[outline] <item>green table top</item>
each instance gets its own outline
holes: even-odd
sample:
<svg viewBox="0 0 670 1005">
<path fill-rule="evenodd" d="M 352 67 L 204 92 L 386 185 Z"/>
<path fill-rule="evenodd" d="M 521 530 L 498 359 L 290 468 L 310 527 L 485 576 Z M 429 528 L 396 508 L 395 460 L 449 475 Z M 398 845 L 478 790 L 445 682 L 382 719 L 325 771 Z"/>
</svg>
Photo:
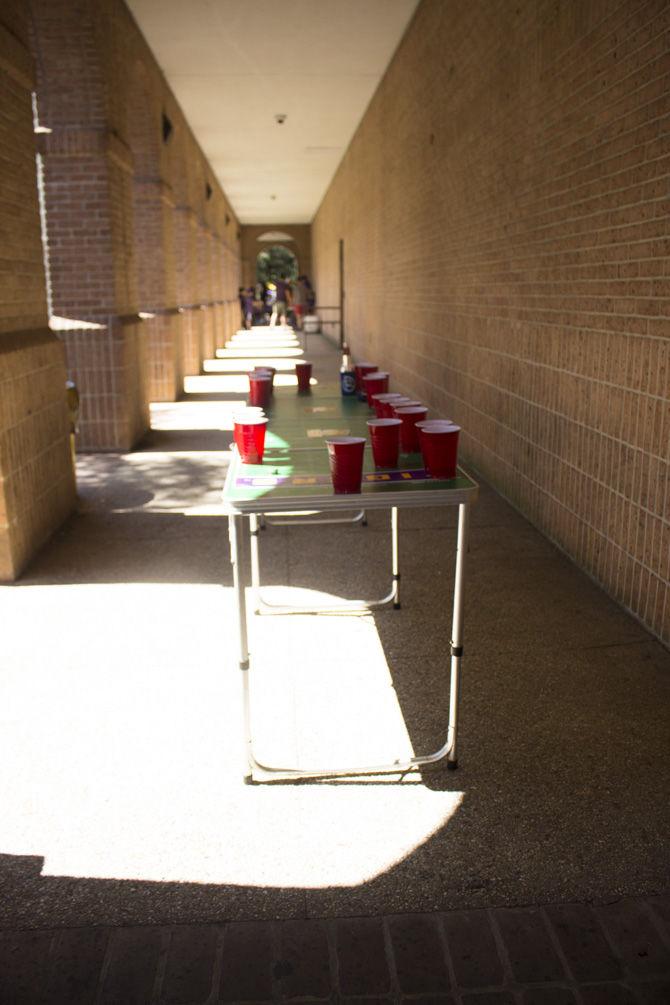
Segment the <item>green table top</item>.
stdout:
<svg viewBox="0 0 670 1005">
<path fill-rule="evenodd" d="M 366 423 L 372 414 L 366 404 L 339 394 L 339 385 L 320 385 L 309 394 L 297 395 L 293 388 L 276 389 L 268 416 L 265 453 L 262 465 L 243 464 L 235 449 L 224 486 L 223 499 L 227 511 L 233 513 L 268 513 L 306 509 L 319 511 L 400 506 L 453 505 L 475 501 L 478 490 L 477 484 L 459 468 L 457 477 L 448 481 L 426 478 L 420 454 L 400 454 L 398 470 L 375 470 Z M 369 439 L 365 451 L 361 494 L 335 494 L 330 480 L 328 454 L 324 438 L 332 435 L 364 436 Z"/>
<path fill-rule="evenodd" d="M 372 414 L 365 403 L 354 398 L 341 396 L 338 385 L 321 385 L 309 394 L 299 395 L 291 388 L 277 390 L 273 396 L 272 407 L 269 412 L 268 434 L 266 443 L 270 447 L 283 445 L 292 447 L 322 445 L 324 437 L 334 435 L 358 435 L 368 437 L 366 422 Z"/>
</svg>

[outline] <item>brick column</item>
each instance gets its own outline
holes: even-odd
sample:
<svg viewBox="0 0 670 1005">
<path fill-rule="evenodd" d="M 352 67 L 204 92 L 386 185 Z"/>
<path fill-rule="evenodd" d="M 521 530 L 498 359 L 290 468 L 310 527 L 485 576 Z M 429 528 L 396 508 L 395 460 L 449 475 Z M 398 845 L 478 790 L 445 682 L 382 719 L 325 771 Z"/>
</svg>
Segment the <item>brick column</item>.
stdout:
<svg viewBox="0 0 670 1005">
<path fill-rule="evenodd" d="M 229 307 L 228 318 L 228 336 L 229 338 L 240 328 L 240 314 L 238 298 L 238 289 L 242 282 L 242 276 L 239 243 L 237 248 L 227 245 L 227 262 L 228 260 L 226 295 Z"/>
<path fill-rule="evenodd" d="M 218 281 L 217 296 L 220 302 L 219 313 L 219 340 L 217 344 L 222 348 L 231 335 L 230 326 L 230 309 L 228 288 L 230 275 L 230 266 L 227 246 L 225 240 L 221 239 L 218 244 L 219 253 L 218 260 Z"/>
<path fill-rule="evenodd" d="M 104 75 L 106 65 L 99 49 L 107 42 L 95 21 L 96 6 L 73 4 L 66 0 L 32 0 L 34 40 L 39 56 L 37 90 L 40 125 L 47 130 L 40 135 L 44 164 L 44 187 L 51 266 L 52 310 L 60 318 L 59 333 L 66 346 L 69 372 L 80 388 L 81 404 L 79 447 L 85 450 L 128 450 L 149 426 L 143 347 L 137 310 L 137 293 L 132 228 L 132 184 L 133 158 L 128 146 L 108 121 L 108 91 Z"/>
<path fill-rule="evenodd" d="M 222 253 L 220 236 L 215 231 L 211 239 L 211 289 L 213 301 L 213 312 L 214 318 L 213 329 L 214 345 L 215 349 L 221 348 L 225 345 L 223 314 L 222 269 Z"/>
<path fill-rule="evenodd" d="M 3 222 L 5 254 L 0 264 L 0 581 L 15 579 L 38 548 L 68 515 L 74 504 L 74 477 L 69 448 L 69 426 L 65 394 L 66 373 L 63 347 L 48 327 L 46 290 L 37 188 L 31 93 L 35 86 L 33 61 L 28 48 L 24 5 L 15 0 L 5 0 L 0 13 L 0 140 L 4 154 L 0 159 L 0 218 Z"/>
<path fill-rule="evenodd" d="M 182 332 L 181 319 L 176 306 L 175 255 L 173 228 L 174 201 L 170 185 L 160 178 L 137 176 L 133 180 L 133 213 L 134 239 L 137 265 L 138 301 L 141 312 L 154 315 L 144 320 L 143 331 L 147 346 L 147 381 L 150 400 L 174 401 L 182 390 L 183 368 L 181 340 Z"/>
<path fill-rule="evenodd" d="M 198 228 L 196 213 L 188 205 L 177 205 L 174 212 L 175 271 L 176 295 L 181 312 L 183 371 L 184 375 L 197 375 L 201 372 L 203 356 L 202 343 L 203 312 L 195 305 L 199 303 L 198 271 L 199 267 L 198 248 Z"/>
<path fill-rule="evenodd" d="M 126 224 L 132 213 L 130 150 L 116 137 L 107 131 L 83 129 L 57 129 L 42 137 L 48 236 L 50 251 L 53 312 L 57 319 L 57 329 L 66 346 L 68 369 L 79 388 L 81 397 L 79 448 L 84 450 L 129 449 L 149 426 L 144 358 L 145 354 L 138 315 L 128 304 L 135 291 L 132 241 Z"/>
<path fill-rule="evenodd" d="M 203 359 L 212 358 L 215 354 L 215 333 L 214 312 L 212 306 L 212 273 L 211 268 L 212 246 L 212 234 L 208 227 L 200 222 L 198 239 L 199 275 L 198 290 L 202 313 L 202 343 Z"/>
<path fill-rule="evenodd" d="M 230 339 L 232 333 L 231 326 L 231 319 L 232 321 L 229 290 L 230 282 L 230 258 L 228 246 L 225 240 L 221 242 L 220 251 L 220 275 L 221 279 L 220 290 L 220 295 L 222 302 L 221 314 L 222 334 L 223 344 Z"/>
</svg>

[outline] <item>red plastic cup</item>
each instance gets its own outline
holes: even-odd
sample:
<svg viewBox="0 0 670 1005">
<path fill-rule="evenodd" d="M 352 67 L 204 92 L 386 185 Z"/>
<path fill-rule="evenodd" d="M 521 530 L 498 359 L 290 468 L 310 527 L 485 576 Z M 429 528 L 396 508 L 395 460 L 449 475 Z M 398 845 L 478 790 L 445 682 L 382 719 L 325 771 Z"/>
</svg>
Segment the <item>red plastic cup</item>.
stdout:
<svg viewBox="0 0 670 1005">
<path fill-rule="evenodd" d="M 368 420 L 367 425 L 369 429 L 374 462 L 377 468 L 397 468 L 400 446 L 400 432 L 402 424 L 401 420 L 396 418 L 378 418 Z"/>
<path fill-rule="evenodd" d="M 364 376 L 378 370 L 378 365 L 367 362 L 360 362 L 354 366 L 356 385 L 356 390 L 359 400 L 366 400 L 367 396 L 362 381 Z"/>
<path fill-rule="evenodd" d="M 298 392 L 309 392 L 311 388 L 310 382 L 312 373 L 312 363 L 305 361 L 296 361 L 295 366 L 295 371 L 298 383 Z"/>
<path fill-rule="evenodd" d="M 372 396 L 373 407 L 378 418 L 393 417 L 387 410 L 387 402 L 394 401 L 405 397 L 398 392 L 385 392 L 383 393 L 377 393 Z"/>
<path fill-rule="evenodd" d="M 248 418 L 261 418 L 265 416 L 263 408 L 256 406 L 242 406 L 235 409 L 232 414 L 233 425 L 237 422 L 239 423 Z"/>
<path fill-rule="evenodd" d="M 415 404 L 413 400 L 403 396 L 390 400 L 385 406 L 387 412 L 389 417 L 396 417 L 396 408 L 400 408 Z"/>
<path fill-rule="evenodd" d="M 361 492 L 362 473 L 364 450 L 366 441 L 363 437 L 337 436 L 326 439 L 329 454 L 330 470 L 334 491 L 339 494 L 357 494 Z"/>
<path fill-rule="evenodd" d="M 391 401 L 390 406 L 392 417 L 396 417 L 396 411 L 401 408 L 421 406 L 423 403 L 417 400 L 407 397 Z"/>
<path fill-rule="evenodd" d="M 267 374 L 269 375 L 271 379 L 270 394 L 272 395 L 274 391 L 274 381 L 276 373 L 276 368 L 264 365 L 259 365 L 254 368 L 254 373 Z"/>
<path fill-rule="evenodd" d="M 268 407 L 271 395 L 272 379 L 270 374 L 262 372 L 254 372 L 249 374 L 250 394 L 250 404 L 253 406 Z"/>
<path fill-rule="evenodd" d="M 394 406 L 396 405 L 404 399 L 404 395 L 395 395 L 391 398 L 390 395 L 383 401 L 382 412 L 382 417 L 387 418 L 394 418 L 395 416 L 393 410 Z"/>
<path fill-rule="evenodd" d="M 368 406 L 373 408 L 372 395 L 379 393 L 384 393 L 388 392 L 389 378 L 389 373 L 382 371 L 377 371 L 362 376 L 362 385 L 366 394 Z"/>
<path fill-rule="evenodd" d="M 427 407 L 422 405 L 410 406 L 395 409 L 395 414 L 397 418 L 401 419 L 402 423 L 400 434 L 400 439 L 401 449 L 403 453 L 416 453 L 420 451 L 419 434 L 416 428 L 416 423 L 426 419 L 428 411 Z"/>
<path fill-rule="evenodd" d="M 426 471 L 431 478 L 450 479 L 456 476 L 460 426 L 444 421 L 440 424 L 433 422 L 421 422 L 417 427 L 419 433 L 421 450 Z"/>
<path fill-rule="evenodd" d="M 234 439 L 243 462 L 250 464 L 261 464 L 264 452 L 266 427 L 268 420 L 266 416 L 253 416 L 242 416 L 234 420 Z"/>
</svg>

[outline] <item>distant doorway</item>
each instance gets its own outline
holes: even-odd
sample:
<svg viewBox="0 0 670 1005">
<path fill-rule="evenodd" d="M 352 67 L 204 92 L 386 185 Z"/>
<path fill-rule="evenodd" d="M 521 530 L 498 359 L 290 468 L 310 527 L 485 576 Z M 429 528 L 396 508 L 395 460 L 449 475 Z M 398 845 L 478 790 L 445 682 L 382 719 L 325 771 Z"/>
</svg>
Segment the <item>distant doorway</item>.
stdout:
<svg viewBox="0 0 670 1005">
<path fill-rule="evenodd" d="M 294 281 L 298 275 L 298 261 L 294 253 L 282 245 L 274 245 L 259 252 L 256 265 L 256 273 L 257 281 L 262 283 L 275 282 L 283 276 Z"/>
</svg>

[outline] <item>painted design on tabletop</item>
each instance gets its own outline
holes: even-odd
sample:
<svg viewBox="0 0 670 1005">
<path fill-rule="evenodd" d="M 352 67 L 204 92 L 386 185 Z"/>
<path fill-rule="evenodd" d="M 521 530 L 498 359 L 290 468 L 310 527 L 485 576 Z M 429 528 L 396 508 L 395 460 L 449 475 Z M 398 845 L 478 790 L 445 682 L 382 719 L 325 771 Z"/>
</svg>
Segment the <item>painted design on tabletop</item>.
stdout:
<svg viewBox="0 0 670 1005">
<path fill-rule="evenodd" d="M 349 435 L 350 431 L 349 428 L 328 428 L 326 429 L 318 428 L 307 429 L 306 434 L 308 438 L 320 438 L 328 436 L 344 436 Z"/>
<path fill-rule="evenodd" d="M 235 483 L 237 488 L 276 487 L 280 486 L 293 487 L 331 484 L 331 475 L 275 475 L 241 476 L 237 477 Z M 382 471 L 371 473 L 364 473 L 362 479 L 363 483 L 370 483 L 390 481 L 423 481 L 428 477 L 424 469 L 417 469 L 413 470 L 404 470 Z"/>
</svg>

